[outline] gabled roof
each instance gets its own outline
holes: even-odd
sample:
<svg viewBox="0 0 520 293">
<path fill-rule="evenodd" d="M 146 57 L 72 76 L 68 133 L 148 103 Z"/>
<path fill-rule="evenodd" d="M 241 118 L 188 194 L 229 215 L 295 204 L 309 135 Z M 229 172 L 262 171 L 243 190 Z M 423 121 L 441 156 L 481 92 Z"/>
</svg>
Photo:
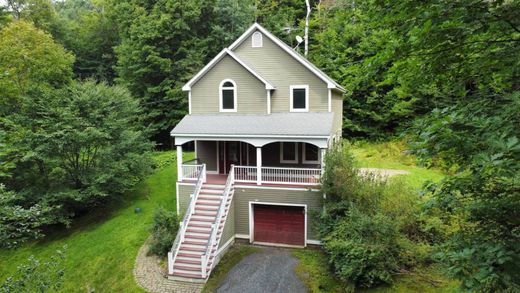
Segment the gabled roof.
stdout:
<svg viewBox="0 0 520 293">
<path fill-rule="evenodd" d="M 254 31 L 258 30 L 261 32 L 281 48 L 298 61 L 318 77 L 322 80 L 327 83 L 327 87 L 333 89 L 337 89 L 345 93 L 345 89 L 304 57 L 290 47 L 259 24 L 255 23 L 245 32 L 232 44 L 228 47 L 230 50 L 234 50 L 250 36 Z"/>
<path fill-rule="evenodd" d="M 177 137 L 194 135 L 199 136 L 239 136 L 262 137 L 329 137 L 332 131 L 333 123 L 333 113 L 327 112 L 309 112 L 307 113 L 273 113 L 269 115 L 257 114 L 221 115 L 223 114 L 206 114 L 186 115 L 175 127 L 171 132 L 171 135 Z"/>
<path fill-rule="evenodd" d="M 254 70 L 237 56 L 237 55 L 227 48 L 225 48 L 215 57 L 200 71 L 182 87 L 182 91 L 187 91 L 191 90 L 191 86 L 197 82 L 201 78 L 214 66 L 221 60 L 226 56 L 229 56 L 239 63 L 241 66 L 247 70 L 260 81 L 265 84 L 265 88 L 270 90 L 275 89 L 275 86 L 264 78 L 257 72 Z"/>
</svg>

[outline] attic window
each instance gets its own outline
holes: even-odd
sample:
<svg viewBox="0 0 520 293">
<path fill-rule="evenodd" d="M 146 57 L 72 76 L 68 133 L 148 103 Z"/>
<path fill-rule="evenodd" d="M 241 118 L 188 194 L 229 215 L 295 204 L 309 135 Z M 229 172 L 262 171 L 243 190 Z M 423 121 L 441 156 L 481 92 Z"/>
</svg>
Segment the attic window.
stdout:
<svg viewBox="0 0 520 293">
<path fill-rule="evenodd" d="M 262 47 L 263 45 L 263 37 L 261 33 L 259 32 L 255 32 L 252 37 L 252 47 Z"/>
</svg>

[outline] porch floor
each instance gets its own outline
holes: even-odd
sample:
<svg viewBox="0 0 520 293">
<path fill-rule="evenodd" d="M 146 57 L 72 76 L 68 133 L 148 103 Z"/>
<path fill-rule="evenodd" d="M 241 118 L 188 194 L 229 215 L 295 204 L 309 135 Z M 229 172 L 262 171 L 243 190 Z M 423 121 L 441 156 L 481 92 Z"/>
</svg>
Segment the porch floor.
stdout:
<svg viewBox="0 0 520 293">
<path fill-rule="evenodd" d="M 302 184 L 282 184 L 262 183 L 260 186 L 255 183 L 245 182 L 236 182 L 235 185 L 242 186 L 259 186 L 268 187 L 291 188 L 318 188 L 319 184 L 310 185 Z M 206 174 L 206 184 L 225 185 L 227 179 L 227 175 L 221 174 Z M 181 183 L 196 183 L 196 180 L 184 179 Z"/>
</svg>

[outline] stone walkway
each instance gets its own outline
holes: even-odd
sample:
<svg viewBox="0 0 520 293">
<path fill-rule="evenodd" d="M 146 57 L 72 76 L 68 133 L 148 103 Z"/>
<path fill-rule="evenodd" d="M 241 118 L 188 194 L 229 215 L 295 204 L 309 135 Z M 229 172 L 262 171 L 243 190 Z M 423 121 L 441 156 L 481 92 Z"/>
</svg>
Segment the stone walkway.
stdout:
<svg viewBox="0 0 520 293">
<path fill-rule="evenodd" d="M 159 257 L 152 255 L 147 257 L 148 246 L 149 240 L 147 240 L 143 246 L 139 250 L 134 267 L 134 275 L 136 280 L 140 287 L 149 292 L 154 293 L 200 293 L 203 287 L 203 284 L 190 283 L 170 280 L 165 277 L 166 273 L 165 269 L 160 265 L 161 261 Z"/>
</svg>

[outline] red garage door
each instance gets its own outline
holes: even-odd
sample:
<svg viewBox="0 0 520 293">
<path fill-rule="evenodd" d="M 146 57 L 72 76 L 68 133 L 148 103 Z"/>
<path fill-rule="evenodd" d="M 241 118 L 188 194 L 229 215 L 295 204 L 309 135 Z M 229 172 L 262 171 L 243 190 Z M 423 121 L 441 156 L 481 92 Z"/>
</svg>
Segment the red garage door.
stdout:
<svg viewBox="0 0 520 293">
<path fill-rule="evenodd" d="M 303 207 L 265 205 L 255 204 L 253 205 L 254 215 L 254 241 L 257 242 L 275 243 L 304 246 L 305 242 L 305 216 Z"/>
</svg>

